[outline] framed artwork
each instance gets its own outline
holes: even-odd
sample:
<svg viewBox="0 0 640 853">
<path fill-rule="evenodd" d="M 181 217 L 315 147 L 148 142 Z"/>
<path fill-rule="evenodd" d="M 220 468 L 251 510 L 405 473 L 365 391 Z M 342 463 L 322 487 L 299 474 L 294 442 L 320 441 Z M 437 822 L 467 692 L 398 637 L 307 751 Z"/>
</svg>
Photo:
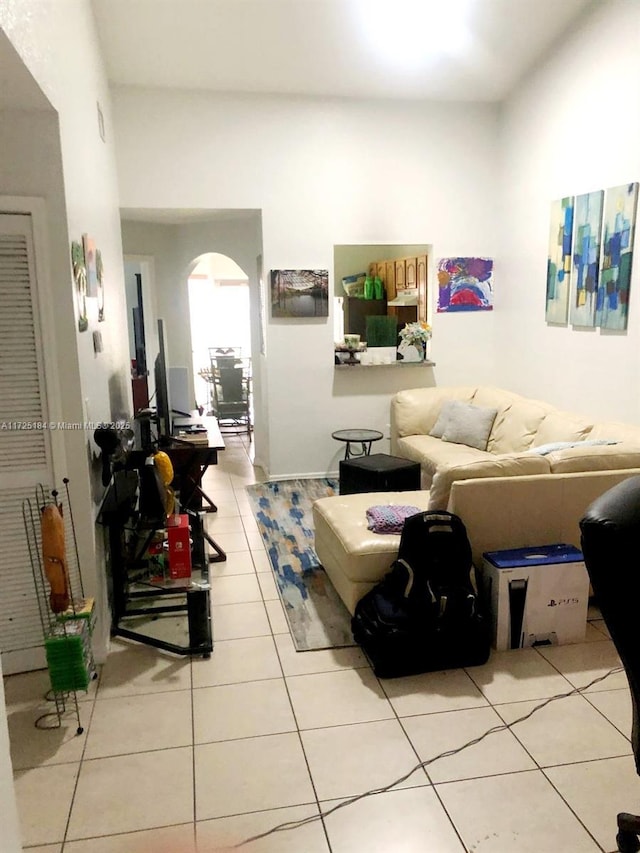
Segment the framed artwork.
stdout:
<svg viewBox="0 0 640 853">
<path fill-rule="evenodd" d="M 547 323 L 567 324 L 569 292 L 571 273 L 571 254 L 574 202 L 572 197 L 566 197 L 552 202 L 549 238 L 549 247 L 547 267 L 546 310 L 545 318 Z"/>
<path fill-rule="evenodd" d="M 97 287 L 98 319 L 99 322 L 104 321 L 104 269 L 100 250 L 96 250 L 96 265 Z"/>
<path fill-rule="evenodd" d="M 600 190 L 576 196 L 574 211 L 574 230 L 572 248 L 571 295 L 570 304 L 570 322 L 574 325 L 586 327 L 596 327 L 596 301 L 598 285 L 600 256 L 600 244 L 604 191 Z"/>
<path fill-rule="evenodd" d="M 71 252 L 72 266 L 78 313 L 78 330 L 82 332 L 86 331 L 88 327 L 87 308 L 86 302 L 87 294 L 87 282 L 84 251 L 82 243 L 74 241 L 71 245 Z"/>
<path fill-rule="evenodd" d="M 438 292 L 437 303 L 437 312 L 488 311 L 493 310 L 493 259 L 479 257 L 452 257 L 439 259 L 437 263 Z"/>
<path fill-rule="evenodd" d="M 283 318 L 328 317 L 328 270 L 271 270 L 271 295 L 272 317 Z"/>
<path fill-rule="evenodd" d="M 83 234 L 83 243 L 85 260 L 87 284 L 87 297 L 96 297 L 98 285 L 95 241 L 89 235 Z"/>
<path fill-rule="evenodd" d="M 633 245 L 638 193 L 638 181 L 607 189 L 605 195 L 602 236 L 602 249 L 596 308 L 596 324 L 607 329 L 623 330 L 627 329 L 629 297 L 633 254 Z"/>
</svg>

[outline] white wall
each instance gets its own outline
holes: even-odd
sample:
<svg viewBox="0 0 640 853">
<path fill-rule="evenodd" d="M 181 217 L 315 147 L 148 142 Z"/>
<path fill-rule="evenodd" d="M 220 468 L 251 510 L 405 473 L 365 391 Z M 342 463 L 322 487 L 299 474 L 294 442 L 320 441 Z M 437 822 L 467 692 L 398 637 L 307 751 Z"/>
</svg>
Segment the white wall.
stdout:
<svg viewBox="0 0 640 853">
<path fill-rule="evenodd" d="M 66 0 L 54 3 L 37 0 L 7 0 L 0 5 L 0 26 L 55 112 L 45 118 L 27 112 L 20 121 L 2 122 L 1 193 L 44 197 L 49 225 L 48 270 L 54 314 L 48 321 L 54 323 L 63 420 L 104 422 L 131 411 L 123 269 L 110 99 L 89 0 Z M 108 631 L 101 531 L 97 537 L 94 518 L 102 490 L 91 430 L 65 432 L 67 467 L 86 592 L 99 595 L 100 621 L 93 643 L 99 660 L 106 654 Z M 89 331 L 77 333 L 70 255 L 70 240 L 81 240 L 83 232 L 92 235 L 102 253 L 105 273 L 105 322 L 97 324 L 97 300 L 89 300 Z M 97 328 L 103 336 L 104 352 L 95 355 L 91 332 Z M 99 137 L 97 103 L 101 103 L 106 129 L 106 143 Z"/>
<path fill-rule="evenodd" d="M 333 244 L 366 243 L 433 243 L 436 254 L 496 254 L 496 110 L 490 106 L 372 102 L 215 95 L 124 88 L 113 91 L 121 202 L 126 208 L 257 208 L 262 210 L 265 279 L 272 268 L 333 268 Z M 269 418 L 269 469 L 271 476 L 335 472 L 340 449 L 330 436 L 332 430 L 350 425 L 384 429 L 389 419 L 389 396 L 395 389 L 435 381 L 431 370 L 378 368 L 346 374 L 333 368 L 333 324 L 332 319 L 268 320 L 266 363 Z M 438 362 L 434 378 L 440 384 L 494 379 L 494 315 L 487 313 L 434 316 L 433 358 Z M 175 320 L 184 329 L 186 315 L 182 312 Z"/>
<path fill-rule="evenodd" d="M 499 356 L 497 370 L 501 382 L 523 392 L 594 417 L 640 422 L 640 258 L 638 233 L 631 290 L 627 333 L 546 326 L 545 319 L 546 263 L 551 200 L 640 180 L 640 5 L 634 0 L 612 0 L 597 7 L 507 104 L 503 112 L 500 152 L 502 167 L 502 237 L 499 254 L 500 305 L 495 321 Z"/>
<path fill-rule="evenodd" d="M 101 101 L 109 134 L 111 127 L 109 99 L 88 1 L 76 0 L 54 3 L 31 0 L 5 0 L 0 6 L 0 65 L 7 90 L 0 101 L 12 108 L 0 114 L 0 195 L 36 196 L 45 200 L 46 271 L 52 315 L 43 319 L 52 326 L 56 342 L 56 369 L 59 376 L 60 406 L 64 420 L 111 419 L 110 399 L 121 396 L 122 366 L 127 357 L 121 251 L 112 137 L 105 146 L 97 134 L 96 101 Z M 90 477 L 90 436 L 77 431 L 68 431 L 64 438 L 81 562 L 87 593 L 101 592 L 101 617 L 94 639 L 96 657 L 105 658 L 109 623 L 105 613 L 104 577 L 101 571 L 100 541 L 96 542 L 94 523 L 96 477 Z M 106 276 L 106 322 L 101 325 L 106 350 L 99 359 L 94 356 L 90 332 L 80 337 L 76 331 L 69 242 L 85 232 L 92 234 L 103 254 Z M 11 781 L 3 776 L 0 782 L 0 811 L 3 816 L 3 843 L 9 853 L 20 848 Z M 3 699 L 0 695 L 0 766 L 11 768 Z M 90 316 L 91 327 L 95 328 L 96 315 Z M 83 405 L 84 397 L 89 397 L 88 410 Z"/>
</svg>

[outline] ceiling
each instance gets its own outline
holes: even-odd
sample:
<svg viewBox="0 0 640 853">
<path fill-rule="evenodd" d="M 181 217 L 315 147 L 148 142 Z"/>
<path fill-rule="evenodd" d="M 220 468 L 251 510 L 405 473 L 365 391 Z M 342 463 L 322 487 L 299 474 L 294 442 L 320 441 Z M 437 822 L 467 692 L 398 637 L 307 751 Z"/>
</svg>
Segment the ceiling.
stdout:
<svg viewBox="0 0 640 853">
<path fill-rule="evenodd" d="M 607 0 L 91 0 L 110 81 L 116 85 L 333 97 L 427 99 L 463 101 L 501 101 L 539 60 L 558 47 L 559 42 L 589 7 Z M 375 13 L 386 6 L 386 16 L 377 27 Z"/>
</svg>

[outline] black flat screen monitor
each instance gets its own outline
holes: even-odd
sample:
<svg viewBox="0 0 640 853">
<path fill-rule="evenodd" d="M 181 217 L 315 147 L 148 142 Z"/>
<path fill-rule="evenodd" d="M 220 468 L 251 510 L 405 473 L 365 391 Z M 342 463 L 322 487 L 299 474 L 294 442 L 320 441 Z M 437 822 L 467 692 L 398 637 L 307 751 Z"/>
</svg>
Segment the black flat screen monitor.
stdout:
<svg viewBox="0 0 640 853">
<path fill-rule="evenodd" d="M 156 389 L 156 410 L 158 429 L 158 440 L 160 444 L 168 443 L 172 434 L 172 413 L 169 390 L 167 363 L 167 354 L 165 332 L 163 319 L 158 319 L 158 339 L 159 351 L 155 361 L 154 374 Z"/>
<path fill-rule="evenodd" d="M 132 310 L 133 318 L 134 341 L 136 364 L 136 376 L 146 376 L 147 372 L 146 357 L 146 347 L 142 312 L 139 306 L 135 306 Z"/>
</svg>

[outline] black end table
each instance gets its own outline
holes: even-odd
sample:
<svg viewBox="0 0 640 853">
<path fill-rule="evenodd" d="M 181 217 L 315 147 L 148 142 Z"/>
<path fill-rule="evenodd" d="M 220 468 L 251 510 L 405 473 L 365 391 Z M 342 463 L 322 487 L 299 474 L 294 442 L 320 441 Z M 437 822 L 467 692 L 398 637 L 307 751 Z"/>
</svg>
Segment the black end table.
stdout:
<svg viewBox="0 0 640 853">
<path fill-rule="evenodd" d="M 341 495 L 358 493 L 421 490 L 421 467 L 419 463 L 386 454 L 374 454 L 340 461 L 340 485 L 339 490 Z"/>
<path fill-rule="evenodd" d="M 332 432 L 332 438 L 341 441 L 346 442 L 345 459 L 358 458 L 369 455 L 372 443 L 383 438 L 383 433 L 377 430 L 365 429 L 344 429 Z M 351 444 L 360 444 L 361 448 L 360 452 L 354 452 L 351 448 Z"/>
</svg>

